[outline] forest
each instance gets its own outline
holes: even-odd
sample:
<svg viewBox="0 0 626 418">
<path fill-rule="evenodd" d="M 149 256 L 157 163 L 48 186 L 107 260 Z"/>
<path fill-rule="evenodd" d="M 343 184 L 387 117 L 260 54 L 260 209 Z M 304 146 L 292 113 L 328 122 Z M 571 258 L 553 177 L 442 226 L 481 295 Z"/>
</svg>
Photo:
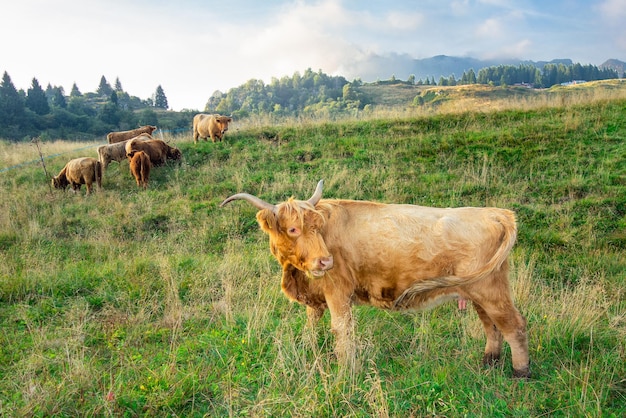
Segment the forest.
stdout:
<svg viewBox="0 0 626 418">
<path fill-rule="evenodd" d="M 190 110 L 179 112 L 168 110 L 167 98 L 160 84 L 152 98 L 143 100 L 125 92 L 118 78 L 112 87 L 103 75 L 96 92 L 81 93 L 75 83 L 67 96 L 62 87 L 48 85 L 45 90 L 34 77 L 28 91 L 16 90 L 8 73 L 4 72 L 0 86 L 0 138 L 21 142 L 34 138 L 80 140 L 94 139 L 116 130 L 125 130 L 148 124 L 155 125 L 164 130 L 178 132 L 190 129 L 193 116 L 198 111 Z M 224 93 L 216 90 L 208 99 L 204 112 L 226 114 L 240 119 L 255 115 L 294 116 L 323 114 L 334 116 L 368 108 L 375 104 L 375 91 L 361 89 L 366 84 L 360 79 L 349 81 L 341 76 L 331 76 L 320 71 L 314 72 L 309 68 L 302 74 L 296 72 L 290 77 L 274 78 L 268 83 L 253 79 Z M 405 84 L 409 86 L 423 87 L 480 84 L 497 86 L 520 85 L 536 88 L 546 88 L 559 84 L 577 81 L 590 81 L 619 78 L 618 73 L 611 69 L 601 69 L 592 65 L 545 64 L 542 69 L 528 63 L 516 66 L 504 65 L 482 68 L 476 73 L 472 68 L 457 78 L 453 76 L 417 80 L 411 75 L 406 81 L 398 80 L 393 76 L 387 80 L 379 80 L 369 85 Z"/>
<path fill-rule="evenodd" d="M 40 85 L 37 79 L 33 78 L 31 87 L 26 91 L 16 89 L 8 73 L 4 72 L 0 86 L 0 138 L 16 141 L 27 140 L 36 137 L 46 139 L 89 140 L 104 136 L 110 131 L 131 129 L 141 125 L 157 125 L 163 129 L 174 130 L 188 127 L 192 112 L 168 112 L 168 102 L 163 88 L 159 84 L 152 98 L 143 100 L 124 91 L 118 78 L 113 87 L 102 75 L 98 89 L 94 92 L 82 93 L 74 83 L 68 96 L 62 87 L 48 85 L 45 89 Z"/>
</svg>

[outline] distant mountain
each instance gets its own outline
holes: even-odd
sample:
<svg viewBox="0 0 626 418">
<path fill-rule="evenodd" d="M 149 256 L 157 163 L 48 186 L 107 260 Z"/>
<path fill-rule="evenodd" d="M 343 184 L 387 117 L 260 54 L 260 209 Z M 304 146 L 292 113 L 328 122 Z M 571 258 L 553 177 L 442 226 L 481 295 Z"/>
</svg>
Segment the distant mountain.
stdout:
<svg viewBox="0 0 626 418">
<path fill-rule="evenodd" d="M 623 78 L 626 70 L 626 62 L 621 61 L 616 59 L 609 59 L 598 67 L 602 69 L 606 68 L 611 69 L 617 71 L 618 74 L 620 78 Z"/>
<path fill-rule="evenodd" d="M 463 74 L 472 68 L 476 74 L 481 68 L 503 65 L 534 65 L 541 69 L 547 64 L 556 64 L 573 65 L 572 59 L 556 59 L 549 61 L 535 61 L 515 59 L 496 59 L 484 60 L 468 57 L 458 57 L 442 55 L 421 59 L 415 59 L 407 55 L 394 54 L 383 56 L 371 54 L 352 64 L 345 67 L 343 73 L 348 79 L 359 78 L 365 82 L 372 82 L 380 80 L 386 80 L 394 76 L 398 79 L 405 80 L 411 75 L 415 75 L 416 80 L 434 79 L 437 83 L 440 77 L 449 78 L 452 74 L 459 80 Z M 617 62 L 623 64 L 616 60 L 608 60 Z"/>
</svg>

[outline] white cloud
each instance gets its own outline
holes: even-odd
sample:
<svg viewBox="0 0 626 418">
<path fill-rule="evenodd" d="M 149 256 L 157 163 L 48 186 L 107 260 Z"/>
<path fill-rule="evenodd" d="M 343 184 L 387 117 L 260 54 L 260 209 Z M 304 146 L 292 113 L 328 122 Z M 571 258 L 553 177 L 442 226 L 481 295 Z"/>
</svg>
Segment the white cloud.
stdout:
<svg viewBox="0 0 626 418">
<path fill-rule="evenodd" d="M 386 21 L 390 28 L 394 30 L 405 31 L 416 29 L 418 27 L 423 23 L 424 18 L 422 14 L 416 13 L 389 12 L 386 17 Z"/>
<path fill-rule="evenodd" d="M 272 0 L 268 1 L 234 0 L 219 4 L 198 0 L 181 0 L 177 2 L 146 0 L 89 0 L 88 5 L 78 0 L 20 0 L 2 5 L 3 23 L 0 27 L 0 73 L 7 71 L 17 88 L 27 89 L 35 76 L 42 85 L 62 85 L 68 92 L 75 81 L 82 92 L 95 91 L 103 74 L 111 84 L 118 76 L 128 94 L 148 99 L 161 84 L 173 109 L 202 108 L 215 89 L 225 91 L 253 78 L 269 80 L 309 68 L 352 78 L 373 65 L 367 58 L 376 57 L 387 73 L 397 72 L 403 61 L 440 55 L 470 55 L 480 58 L 499 55 L 515 56 L 526 59 L 546 59 L 568 57 L 598 64 L 610 57 L 624 60 L 626 34 L 623 23 L 626 19 L 626 0 L 605 0 L 595 7 L 578 2 L 579 8 L 556 7 L 553 3 L 525 0 L 522 4 L 508 0 L 429 0 L 418 3 L 407 0 L 358 2 L 353 0 Z M 581 30 L 594 34 L 581 39 Z M 586 18 L 594 11 L 598 19 Z M 601 16 L 605 24 L 596 25 Z"/>
<path fill-rule="evenodd" d="M 623 25 L 626 18 L 626 0 L 606 0 L 599 5 L 599 9 L 604 17 L 608 20 Z"/>
<path fill-rule="evenodd" d="M 501 36 L 503 31 L 503 26 L 501 20 L 497 18 L 490 18 L 483 21 L 480 26 L 477 27 L 475 33 L 478 37 L 491 39 L 496 38 Z"/>
</svg>

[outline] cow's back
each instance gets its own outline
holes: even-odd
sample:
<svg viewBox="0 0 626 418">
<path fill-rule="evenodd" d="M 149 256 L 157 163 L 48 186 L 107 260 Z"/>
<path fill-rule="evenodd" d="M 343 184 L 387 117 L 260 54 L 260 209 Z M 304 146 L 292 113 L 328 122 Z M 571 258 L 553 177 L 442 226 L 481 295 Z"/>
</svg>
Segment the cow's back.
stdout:
<svg viewBox="0 0 626 418">
<path fill-rule="evenodd" d="M 72 183 L 81 184 L 96 182 L 101 178 L 101 164 L 97 159 L 90 157 L 84 157 L 75 159 L 68 162 L 66 175 L 68 180 Z"/>
<path fill-rule="evenodd" d="M 491 262 L 496 269 L 504 262 L 515 240 L 517 232 L 514 213 L 506 209 L 492 208 L 434 208 L 411 205 L 392 205 L 369 202 L 322 200 L 316 208 L 325 211 L 326 224 L 323 235 L 329 250 L 345 255 L 347 264 L 374 271 L 380 278 L 405 277 L 406 283 L 396 283 L 400 287 L 408 287 L 412 281 L 452 274 L 471 277 L 476 271 Z M 365 273 L 360 277 L 372 278 Z M 380 251 L 387 247 L 390 251 Z"/>
<path fill-rule="evenodd" d="M 194 116 L 194 131 L 199 134 L 202 138 L 209 136 L 210 130 L 211 122 L 214 118 L 214 115 L 204 114 L 198 114 Z"/>
</svg>

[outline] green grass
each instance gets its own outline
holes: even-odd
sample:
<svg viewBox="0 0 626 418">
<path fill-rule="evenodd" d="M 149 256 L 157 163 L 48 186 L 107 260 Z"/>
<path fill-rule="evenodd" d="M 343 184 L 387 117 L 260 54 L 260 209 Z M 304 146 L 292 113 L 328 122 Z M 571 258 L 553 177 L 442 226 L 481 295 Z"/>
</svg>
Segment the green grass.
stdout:
<svg viewBox="0 0 626 418">
<path fill-rule="evenodd" d="M 626 257 L 626 101 L 620 99 L 553 107 L 326 123 L 292 123 L 273 126 L 238 126 L 220 143 L 202 142 L 195 145 L 189 136 L 168 138 L 183 151 L 184 162 L 153 169 L 148 191 L 138 190 L 126 163 L 112 163 L 105 174 L 104 189 L 90 196 L 52 190 L 40 165 L 29 164 L 0 173 L 0 352 L 0 415 L 11 416 L 534 416 L 623 416 L 626 412 Z M 291 197 L 308 198 L 320 178 L 325 180 L 324 196 L 440 206 L 490 205 L 514 209 L 519 217 L 519 238 L 511 258 L 512 282 L 516 302 L 529 323 L 532 380 L 512 380 L 508 345 L 501 365 L 487 370 L 480 366 L 484 344 L 483 328 L 473 310 L 462 316 L 451 303 L 420 313 L 393 313 L 363 306 L 355 307 L 358 353 L 354 370 L 339 367 L 331 356 L 333 341 L 327 313 L 315 334 L 306 329 L 305 308 L 289 302 L 280 292 L 280 268 L 270 254 L 266 236 L 257 228 L 254 209 L 245 204 L 217 207 L 226 196 L 243 190 L 275 203 Z M 45 160 L 48 170 L 56 174 L 70 157 L 95 154 L 95 147 Z M 44 155 L 53 154 L 48 143 L 41 144 Z"/>
</svg>

